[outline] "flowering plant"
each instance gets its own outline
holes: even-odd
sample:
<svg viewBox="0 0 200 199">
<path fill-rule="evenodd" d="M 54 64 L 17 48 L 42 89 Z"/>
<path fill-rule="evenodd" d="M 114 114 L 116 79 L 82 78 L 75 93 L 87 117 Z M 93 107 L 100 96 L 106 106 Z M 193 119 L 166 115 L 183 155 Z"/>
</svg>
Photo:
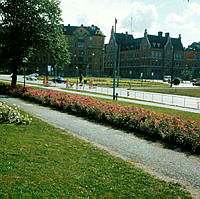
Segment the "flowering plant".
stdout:
<svg viewBox="0 0 200 199">
<path fill-rule="evenodd" d="M 131 132 L 136 132 L 145 134 L 149 136 L 163 141 L 168 143 L 172 145 L 177 145 L 192 152 L 200 153 L 200 129 L 195 121 L 191 120 L 183 120 L 176 116 L 170 116 L 165 114 L 161 115 L 154 112 L 146 110 L 142 108 L 138 108 L 134 106 L 122 106 L 101 101 L 91 97 L 72 94 L 56 91 L 45 89 L 40 89 L 29 87 L 28 86 L 24 92 L 22 87 L 17 87 L 13 88 L 8 86 L 4 88 L 4 92 L 9 95 L 13 95 L 37 102 L 42 104 L 52 106 L 67 112 L 86 117 L 103 122 L 112 124 L 114 126 L 129 130 Z"/>
<path fill-rule="evenodd" d="M 20 112 L 15 105 L 14 107 L 13 107 L 6 104 L 2 102 L 0 102 L 0 124 L 3 123 L 7 123 L 24 124 L 30 124 L 31 120 L 32 119 L 27 116 L 29 115 L 24 115 L 20 113 Z"/>
</svg>

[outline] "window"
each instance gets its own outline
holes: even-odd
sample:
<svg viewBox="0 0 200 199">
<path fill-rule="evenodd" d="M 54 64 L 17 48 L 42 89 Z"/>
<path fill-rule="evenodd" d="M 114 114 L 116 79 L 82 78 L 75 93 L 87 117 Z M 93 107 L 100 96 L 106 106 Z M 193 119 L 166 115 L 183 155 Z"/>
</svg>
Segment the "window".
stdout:
<svg viewBox="0 0 200 199">
<path fill-rule="evenodd" d="M 93 48 L 93 45 L 92 44 L 88 44 L 88 48 Z"/>
<path fill-rule="evenodd" d="M 83 46 L 84 48 L 84 44 L 82 43 L 78 43 L 78 47 L 82 48 Z"/>
<path fill-rule="evenodd" d="M 93 40 L 93 37 L 91 36 L 90 35 L 88 39 L 91 41 Z"/>
<path fill-rule="evenodd" d="M 70 43 L 72 44 L 69 44 L 69 47 L 74 47 L 74 44 Z"/>
<path fill-rule="evenodd" d="M 69 41 L 73 41 L 74 39 L 74 37 L 72 36 L 68 38 Z"/>
</svg>

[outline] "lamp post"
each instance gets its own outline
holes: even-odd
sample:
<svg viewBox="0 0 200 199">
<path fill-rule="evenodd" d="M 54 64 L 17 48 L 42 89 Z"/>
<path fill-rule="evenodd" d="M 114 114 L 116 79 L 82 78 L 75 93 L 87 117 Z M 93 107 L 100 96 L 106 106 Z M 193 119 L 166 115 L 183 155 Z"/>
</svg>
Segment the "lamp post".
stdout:
<svg viewBox="0 0 200 199">
<path fill-rule="evenodd" d="M 88 77 L 88 73 L 89 65 L 87 65 L 86 68 L 86 77 Z"/>
<path fill-rule="evenodd" d="M 114 57 L 113 72 L 113 100 L 117 99 L 116 98 L 115 94 L 116 95 L 115 91 L 116 93 L 115 89 L 116 87 L 116 73 L 117 65 L 116 67 L 117 63 L 117 47 L 118 49 L 117 42 L 115 37 L 116 31 L 116 25 L 117 21 L 115 18 L 115 30 L 113 35 L 114 43 Z"/>
<path fill-rule="evenodd" d="M 140 73 L 141 82 L 141 86 L 142 86 L 143 80 L 143 72 Z"/>
<path fill-rule="evenodd" d="M 172 57 L 171 70 L 171 79 L 170 86 L 171 88 L 173 84 L 173 80 L 174 76 L 173 78 L 174 74 L 174 49 L 172 45 Z"/>
<path fill-rule="evenodd" d="M 152 82 L 154 79 L 154 74 L 153 70 L 151 74 L 152 76 Z"/>
<path fill-rule="evenodd" d="M 28 58 L 26 57 L 25 56 L 22 60 L 23 66 L 24 64 L 24 91 L 25 89 L 25 81 L 26 75 L 25 70 L 25 66 L 28 62 Z"/>
<path fill-rule="evenodd" d="M 76 66 L 77 74 L 77 80 L 78 82 L 79 72 L 79 68 L 80 67 Z"/>
</svg>

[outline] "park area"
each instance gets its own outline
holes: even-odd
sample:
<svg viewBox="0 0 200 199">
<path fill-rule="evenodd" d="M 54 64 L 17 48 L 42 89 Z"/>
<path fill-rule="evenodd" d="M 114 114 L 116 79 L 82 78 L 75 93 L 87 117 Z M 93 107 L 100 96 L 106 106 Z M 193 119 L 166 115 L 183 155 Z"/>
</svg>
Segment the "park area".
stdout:
<svg viewBox="0 0 200 199">
<path fill-rule="evenodd" d="M 131 163 L 112 156 L 106 152 L 95 147 L 89 143 L 81 140 L 65 131 L 55 127 L 39 119 L 20 111 L 17 107 L 10 106 L 2 104 L 1 114 L 0 127 L 0 195 L 1 199 L 8 198 L 99 198 L 153 198 L 192 198 L 190 194 L 182 188 L 179 184 L 156 179 L 150 175 L 132 165 Z M 17 121 L 8 118 L 14 114 L 18 114 L 20 119 Z"/>
</svg>

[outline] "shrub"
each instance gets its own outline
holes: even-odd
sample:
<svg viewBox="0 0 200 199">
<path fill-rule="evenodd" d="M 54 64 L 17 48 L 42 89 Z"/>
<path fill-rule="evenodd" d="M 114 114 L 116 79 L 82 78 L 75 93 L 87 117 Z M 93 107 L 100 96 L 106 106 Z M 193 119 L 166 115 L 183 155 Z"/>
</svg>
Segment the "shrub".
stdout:
<svg viewBox="0 0 200 199">
<path fill-rule="evenodd" d="M 103 122 L 109 123 L 111 124 L 133 132 L 137 131 L 137 132 L 145 134 L 149 136 L 163 141 L 168 143 L 172 145 L 177 145 L 192 152 L 196 153 L 200 153 L 200 130 L 197 125 L 195 121 L 191 120 L 183 120 L 176 116 L 170 116 L 165 114 L 161 115 L 154 112 L 141 109 L 137 108 L 134 106 L 122 106 L 114 104 L 110 104 L 96 99 L 91 97 L 83 96 L 45 89 L 39 89 L 28 87 L 23 92 L 23 87 L 18 87 L 12 88 L 7 85 L 6 92 L 7 94 L 17 96 L 31 100 L 36 102 L 42 104 L 55 107 L 60 110 L 72 113 L 78 115 L 94 119 Z"/>
<path fill-rule="evenodd" d="M 21 114 L 19 110 L 18 111 L 17 107 L 12 107 L 2 102 L 0 102 L 0 124 L 4 123 L 8 123 L 23 124 L 30 124 L 31 120 L 27 115 L 25 115 Z"/>
</svg>

